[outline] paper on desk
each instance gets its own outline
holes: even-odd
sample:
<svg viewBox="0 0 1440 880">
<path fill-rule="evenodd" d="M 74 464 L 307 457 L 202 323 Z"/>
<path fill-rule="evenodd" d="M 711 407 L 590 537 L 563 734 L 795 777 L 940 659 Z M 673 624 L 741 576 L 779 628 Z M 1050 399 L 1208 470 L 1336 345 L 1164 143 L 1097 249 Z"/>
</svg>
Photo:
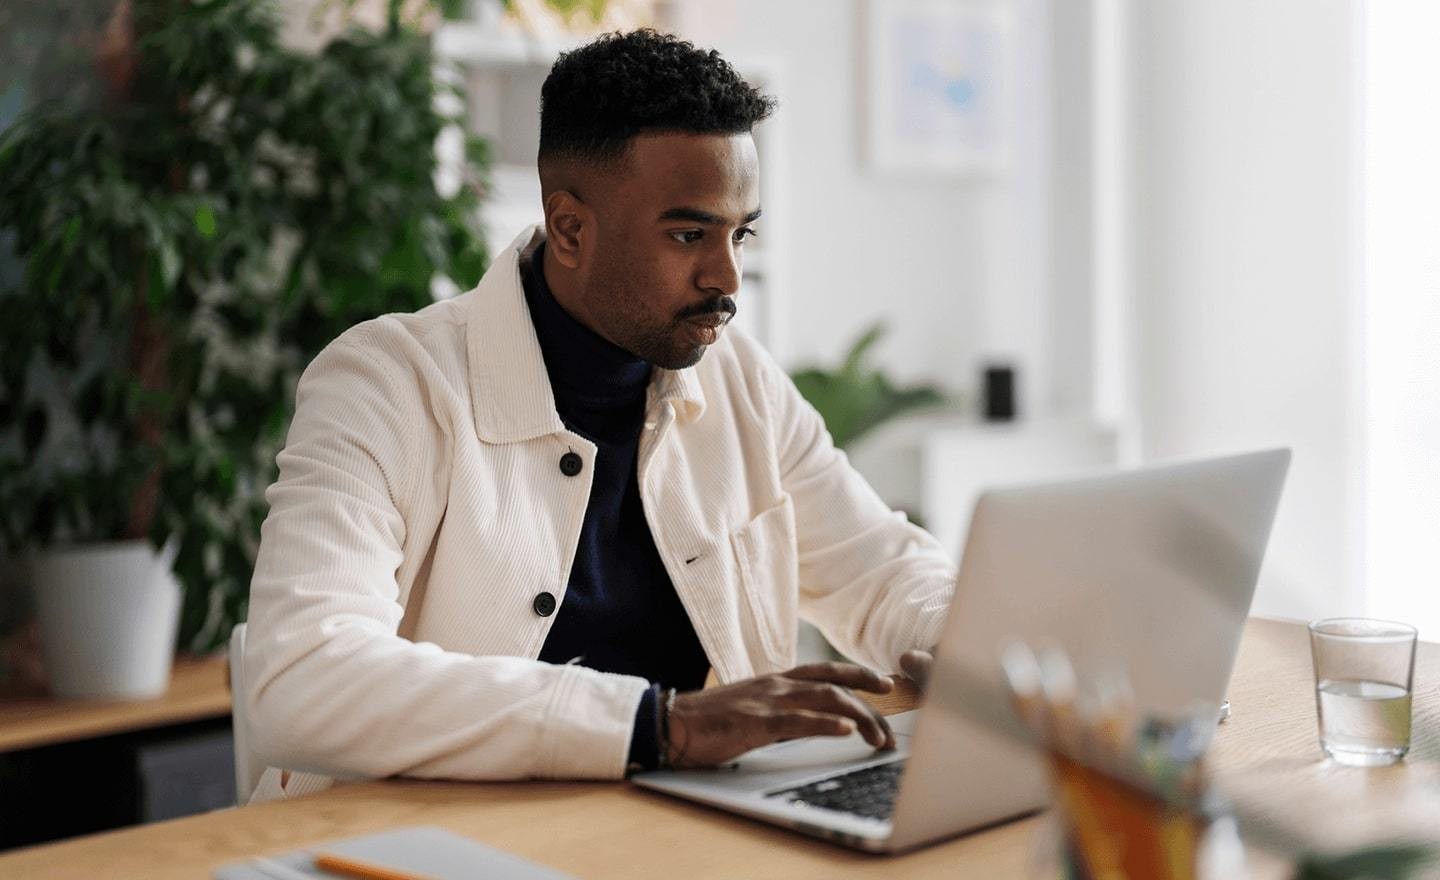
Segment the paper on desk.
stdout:
<svg viewBox="0 0 1440 880">
<path fill-rule="evenodd" d="M 268 858 L 308 877 L 328 880 L 336 875 L 313 869 L 313 855 L 319 852 L 329 852 L 443 880 L 468 880 L 482 876 L 490 880 L 575 880 L 572 876 L 523 859 L 437 827 L 409 827 L 361 837 L 319 843 L 301 850 Z M 214 880 L 272 880 L 272 876 L 250 860 L 222 866 L 214 872 Z"/>
</svg>

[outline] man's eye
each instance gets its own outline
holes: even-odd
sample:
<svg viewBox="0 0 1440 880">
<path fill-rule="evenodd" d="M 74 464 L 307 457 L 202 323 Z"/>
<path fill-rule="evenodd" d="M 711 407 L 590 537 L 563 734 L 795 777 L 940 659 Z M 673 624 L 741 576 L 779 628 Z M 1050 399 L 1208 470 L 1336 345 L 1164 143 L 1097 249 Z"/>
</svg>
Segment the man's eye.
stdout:
<svg viewBox="0 0 1440 880">
<path fill-rule="evenodd" d="M 671 237 L 678 242 L 685 244 L 693 243 L 700 240 L 703 235 L 703 231 L 699 230 L 684 230 L 670 233 Z"/>
<path fill-rule="evenodd" d="M 758 233 L 755 229 L 748 227 L 742 227 L 736 231 L 734 238 L 736 243 L 742 243 L 748 238 L 756 237 Z"/>
</svg>

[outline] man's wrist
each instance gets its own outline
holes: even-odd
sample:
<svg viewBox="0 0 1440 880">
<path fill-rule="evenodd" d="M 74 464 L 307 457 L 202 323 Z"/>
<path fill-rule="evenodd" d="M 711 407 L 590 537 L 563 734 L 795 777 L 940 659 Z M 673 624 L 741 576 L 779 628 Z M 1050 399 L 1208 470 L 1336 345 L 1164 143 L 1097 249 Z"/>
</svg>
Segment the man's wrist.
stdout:
<svg viewBox="0 0 1440 880">
<path fill-rule="evenodd" d="M 653 684 L 643 693 L 636 711 L 627 764 L 631 767 L 646 770 L 658 769 L 659 764 L 656 757 L 659 748 L 658 723 L 660 688 L 659 684 Z"/>
</svg>

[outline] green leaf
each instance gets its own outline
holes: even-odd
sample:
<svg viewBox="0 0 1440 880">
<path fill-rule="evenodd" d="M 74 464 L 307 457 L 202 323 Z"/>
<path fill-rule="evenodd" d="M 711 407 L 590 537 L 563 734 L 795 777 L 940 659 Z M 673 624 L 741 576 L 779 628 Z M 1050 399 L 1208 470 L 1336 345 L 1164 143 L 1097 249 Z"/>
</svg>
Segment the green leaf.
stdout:
<svg viewBox="0 0 1440 880">
<path fill-rule="evenodd" d="M 60 287 L 62 278 L 66 265 L 62 260 L 56 260 L 46 276 L 45 289 L 47 293 L 54 294 L 58 292 Z"/>
<path fill-rule="evenodd" d="M 862 363 L 868 352 L 878 340 L 884 336 L 887 330 L 883 322 L 877 322 L 862 333 L 847 354 L 841 369 L 841 373 L 854 374 L 859 372 Z"/>
<path fill-rule="evenodd" d="M 215 237 L 217 230 L 216 216 L 213 210 L 209 205 L 203 204 L 197 208 L 194 220 L 196 229 L 203 238 L 209 240 Z"/>
<path fill-rule="evenodd" d="M 173 242 L 166 240 L 157 242 L 153 254 L 155 262 L 152 272 L 151 298 L 150 306 L 158 308 L 167 301 L 180 276 L 181 268 L 181 258 Z"/>
<path fill-rule="evenodd" d="M 81 228 L 81 222 L 80 217 L 76 216 L 70 219 L 65 228 L 63 242 L 63 255 L 68 258 L 73 251 L 75 244 L 79 237 Z"/>
<path fill-rule="evenodd" d="M 458 20 L 464 18 L 467 13 L 467 4 L 466 0 L 436 0 L 436 4 L 443 18 L 450 20 Z"/>
</svg>

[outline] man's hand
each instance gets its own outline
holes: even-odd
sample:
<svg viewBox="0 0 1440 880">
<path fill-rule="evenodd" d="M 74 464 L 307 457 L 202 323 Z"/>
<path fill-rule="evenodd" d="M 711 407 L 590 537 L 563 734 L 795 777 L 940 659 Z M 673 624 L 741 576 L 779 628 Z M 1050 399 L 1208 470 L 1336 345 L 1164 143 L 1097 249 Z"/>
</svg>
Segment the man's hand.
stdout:
<svg viewBox="0 0 1440 880">
<path fill-rule="evenodd" d="M 933 647 L 931 651 L 917 650 L 911 650 L 904 653 L 900 659 L 900 665 L 902 670 L 918 687 L 923 692 L 927 684 L 933 662 Z"/>
<path fill-rule="evenodd" d="M 832 662 L 800 666 L 783 673 L 761 676 L 723 686 L 677 694 L 669 716 L 669 745 L 667 759 L 672 768 L 714 767 L 754 748 L 783 740 L 815 735 L 844 736 L 859 730 L 867 742 L 878 749 L 895 747 L 894 735 L 885 719 L 852 691 L 861 690 L 879 694 L 888 693 L 894 686 L 888 677 L 856 665 Z"/>
</svg>

